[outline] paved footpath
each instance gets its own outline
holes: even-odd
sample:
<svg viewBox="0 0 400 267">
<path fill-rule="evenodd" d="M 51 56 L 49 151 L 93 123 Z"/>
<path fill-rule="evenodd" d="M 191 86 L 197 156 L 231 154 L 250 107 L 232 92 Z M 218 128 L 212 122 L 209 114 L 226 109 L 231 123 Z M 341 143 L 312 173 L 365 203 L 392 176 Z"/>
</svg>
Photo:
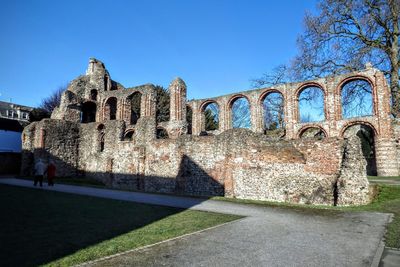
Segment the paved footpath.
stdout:
<svg viewBox="0 0 400 267">
<path fill-rule="evenodd" d="M 278 208 L 264 207 L 201 199 L 132 192 L 76 186 L 56 184 L 54 188 L 45 186 L 37 190 L 48 190 L 137 202 L 224 213 L 246 216 L 246 218 L 205 231 L 134 251 L 104 260 L 88 264 L 95 266 L 325 266 L 370 266 L 379 262 L 382 235 L 390 218 L 389 214 L 364 212 L 316 212 L 312 210 L 300 211 Z M 11 179 L 0 179 L 0 183 L 34 188 L 29 180 Z"/>
</svg>

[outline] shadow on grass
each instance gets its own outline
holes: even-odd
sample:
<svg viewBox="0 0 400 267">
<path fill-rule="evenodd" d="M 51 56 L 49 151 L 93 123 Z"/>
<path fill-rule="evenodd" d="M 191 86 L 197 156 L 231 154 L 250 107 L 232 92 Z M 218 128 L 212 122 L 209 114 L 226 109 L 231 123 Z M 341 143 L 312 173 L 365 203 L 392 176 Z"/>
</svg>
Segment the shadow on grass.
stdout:
<svg viewBox="0 0 400 267">
<path fill-rule="evenodd" d="M 2 266 L 33 266 L 47 264 L 72 254 L 76 257 L 70 261 L 63 261 L 61 265 L 72 265 L 156 242 L 209 227 L 239 218 L 238 216 L 209 213 L 175 208 L 141 204 L 48 191 L 0 185 L 0 212 L 2 216 L 0 234 L 0 261 Z M 203 184 L 194 193 L 198 195 L 224 195 L 224 186 L 217 182 L 198 166 L 188 157 L 183 157 L 177 177 L 163 177 L 145 176 L 141 174 L 123 174 L 110 172 L 100 173 L 81 173 L 74 165 L 56 157 L 42 149 L 37 149 L 33 152 L 24 151 L 22 156 L 25 163 L 21 174 L 32 175 L 33 163 L 39 158 L 48 161 L 52 160 L 62 173 L 69 173 L 74 177 L 78 176 L 81 181 L 87 177 L 96 178 L 109 187 L 117 185 L 121 181 L 134 191 L 156 192 L 158 191 L 184 195 L 194 190 L 197 184 Z M 139 234 L 131 235 L 129 239 L 122 237 L 136 230 Z M 198 198 L 197 204 L 208 198 Z M 81 252 L 90 249 L 90 255 Z M 106 246 L 102 244 L 108 242 Z"/>
<path fill-rule="evenodd" d="M 34 266 L 46 264 L 89 247 L 100 244 L 99 248 L 90 250 L 88 255 L 82 253 L 69 261 L 65 261 L 66 265 L 74 264 L 156 242 L 236 219 L 238 216 L 233 216 L 186 210 L 176 208 L 142 204 L 55 192 L 10 186 L 0 185 L 0 212 L 4 215 L 1 220 L 0 241 L 0 261 L 2 266 Z M 140 234 L 124 237 L 123 235 L 138 229 L 144 229 Z M 114 242 L 102 245 L 102 241 L 107 241 L 114 238 Z"/>
</svg>

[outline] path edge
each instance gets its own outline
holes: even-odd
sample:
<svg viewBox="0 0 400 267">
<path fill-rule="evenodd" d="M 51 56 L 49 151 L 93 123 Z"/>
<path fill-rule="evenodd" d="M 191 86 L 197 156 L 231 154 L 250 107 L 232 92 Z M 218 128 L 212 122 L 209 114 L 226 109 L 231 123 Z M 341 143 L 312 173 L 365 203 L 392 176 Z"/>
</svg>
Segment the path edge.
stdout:
<svg viewBox="0 0 400 267">
<path fill-rule="evenodd" d="M 247 218 L 249 218 L 247 216 L 243 216 L 243 218 L 241 218 L 213 226 L 193 232 L 178 236 L 168 239 L 164 240 L 151 244 L 140 247 L 125 251 L 114 254 L 97 259 L 92 260 L 75 265 L 74 266 L 78 267 L 85 266 L 102 261 L 111 259 L 120 256 L 133 252 L 139 251 L 145 249 L 158 245 L 183 238 L 204 232 L 230 224 L 238 222 Z"/>
</svg>

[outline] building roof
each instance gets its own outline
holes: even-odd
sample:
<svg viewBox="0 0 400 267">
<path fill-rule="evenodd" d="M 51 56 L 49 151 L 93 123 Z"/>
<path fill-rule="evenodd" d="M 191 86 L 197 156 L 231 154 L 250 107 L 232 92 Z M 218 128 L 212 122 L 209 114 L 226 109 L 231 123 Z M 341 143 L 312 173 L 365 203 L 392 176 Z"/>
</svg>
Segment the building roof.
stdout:
<svg viewBox="0 0 400 267">
<path fill-rule="evenodd" d="M 9 102 L 0 101 L 0 109 L 9 109 L 13 108 L 14 109 L 21 109 L 29 111 L 30 111 L 34 108 L 26 106 L 13 103 Z"/>
</svg>

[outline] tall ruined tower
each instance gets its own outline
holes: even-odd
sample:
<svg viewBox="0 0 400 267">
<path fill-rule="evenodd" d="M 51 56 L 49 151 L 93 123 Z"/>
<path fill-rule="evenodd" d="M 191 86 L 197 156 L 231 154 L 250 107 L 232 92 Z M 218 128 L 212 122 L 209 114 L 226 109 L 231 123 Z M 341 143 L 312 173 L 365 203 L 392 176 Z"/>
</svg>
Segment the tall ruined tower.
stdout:
<svg viewBox="0 0 400 267">
<path fill-rule="evenodd" d="M 112 85 L 109 73 L 108 72 L 105 67 L 103 62 L 94 58 L 90 58 L 88 67 L 86 71 L 86 75 L 90 77 L 90 82 L 95 84 L 97 88 L 98 89 L 106 91 L 110 91 L 112 89 Z"/>
<path fill-rule="evenodd" d="M 170 123 L 173 126 L 174 130 L 170 133 L 173 138 L 186 133 L 187 128 L 186 115 L 186 92 L 187 88 L 185 83 L 182 79 L 178 77 L 178 78 L 174 79 L 169 86 L 170 98 Z"/>
</svg>

